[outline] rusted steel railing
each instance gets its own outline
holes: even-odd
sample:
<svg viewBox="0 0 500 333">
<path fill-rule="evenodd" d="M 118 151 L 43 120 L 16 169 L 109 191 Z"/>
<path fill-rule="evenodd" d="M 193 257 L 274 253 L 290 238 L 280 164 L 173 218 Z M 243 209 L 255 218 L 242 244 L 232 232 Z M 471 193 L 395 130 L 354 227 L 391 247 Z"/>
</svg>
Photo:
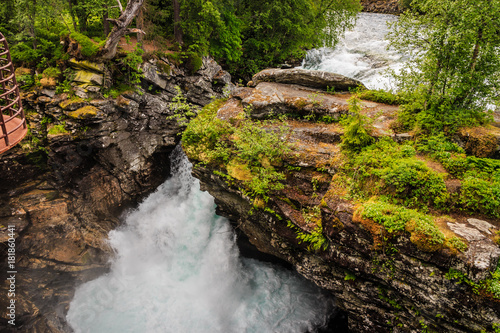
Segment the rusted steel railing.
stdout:
<svg viewBox="0 0 500 333">
<path fill-rule="evenodd" d="M 24 113 L 22 105 L 18 86 L 7 42 L 4 36 L 0 32 L 0 154 L 8 150 L 21 141 L 27 132 L 27 127 Z"/>
</svg>

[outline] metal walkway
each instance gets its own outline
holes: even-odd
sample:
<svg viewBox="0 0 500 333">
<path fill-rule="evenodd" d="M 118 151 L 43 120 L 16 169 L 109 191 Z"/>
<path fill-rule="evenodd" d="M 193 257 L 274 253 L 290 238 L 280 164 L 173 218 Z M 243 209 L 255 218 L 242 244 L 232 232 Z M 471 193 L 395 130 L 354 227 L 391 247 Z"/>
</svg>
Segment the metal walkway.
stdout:
<svg viewBox="0 0 500 333">
<path fill-rule="evenodd" d="M 0 154 L 6 151 L 14 146 L 22 140 L 26 134 L 28 129 L 26 123 L 25 117 L 20 97 L 19 88 L 15 76 L 14 68 L 11 59 L 7 42 L 4 36 L 0 32 Z"/>
</svg>

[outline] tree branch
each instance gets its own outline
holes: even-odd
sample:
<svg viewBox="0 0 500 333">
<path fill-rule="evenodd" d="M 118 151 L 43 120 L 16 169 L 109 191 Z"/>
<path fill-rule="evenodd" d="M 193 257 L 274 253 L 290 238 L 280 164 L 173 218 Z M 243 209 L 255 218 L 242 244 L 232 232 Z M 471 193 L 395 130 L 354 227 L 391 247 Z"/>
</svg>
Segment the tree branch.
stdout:
<svg viewBox="0 0 500 333">
<path fill-rule="evenodd" d="M 118 8 L 120 9 L 120 13 L 123 14 L 123 7 L 120 0 L 116 0 L 118 4 Z"/>
</svg>

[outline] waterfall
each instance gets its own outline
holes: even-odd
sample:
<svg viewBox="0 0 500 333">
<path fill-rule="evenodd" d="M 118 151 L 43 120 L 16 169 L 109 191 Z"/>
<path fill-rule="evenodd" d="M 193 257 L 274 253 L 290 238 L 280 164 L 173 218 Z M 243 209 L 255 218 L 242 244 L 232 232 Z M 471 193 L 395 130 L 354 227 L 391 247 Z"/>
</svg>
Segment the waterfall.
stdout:
<svg viewBox="0 0 500 333">
<path fill-rule="evenodd" d="M 311 332 L 326 324 L 334 308 L 331 298 L 298 274 L 270 264 L 240 257 L 235 242 L 235 236 L 228 221 L 216 215 L 213 198 L 208 194 L 199 190 L 199 182 L 190 175 L 191 166 L 179 147 L 172 155 L 172 176 L 132 212 L 126 217 L 123 226 L 109 233 L 109 241 L 115 253 L 109 273 L 78 287 L 67 315 L 68 322 L 76 332 L 106 333 L 143 332 L 173 332 L 177 333 L 218 332 L 224 333 Z"/>
<path fill-rule="evenodd" d="M 394 50 L 387 49 L 388 43 L 385 37 L 389 30 L 386 23 L 396 20 L 397 16 L 384 14 L 364 13 L 360 13 L 355 27 L 346 33 L 345 37 L 339 42 L 335 49 L 327 48 L 321 48 L 308 51 L 301 68 L 319 70 L 341 74 L 353 78 L 357 79 L 364 83 L 367 88 L 374 89 L 393 89 L 394 85 L 390 78 L 386 77 L 385 74 L 389 69 L 396 71 L 402 67 L 405 58 Z"/>
</svg>

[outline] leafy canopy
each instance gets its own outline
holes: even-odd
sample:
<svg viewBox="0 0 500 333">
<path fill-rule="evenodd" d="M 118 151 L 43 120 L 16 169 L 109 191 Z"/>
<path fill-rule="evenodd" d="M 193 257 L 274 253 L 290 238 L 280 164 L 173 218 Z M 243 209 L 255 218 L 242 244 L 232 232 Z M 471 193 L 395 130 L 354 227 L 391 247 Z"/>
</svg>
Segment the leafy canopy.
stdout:
<svg viewBox="0 0 500 333">
<path fill-rule="evenodd" d="M 389 34 L 390 44 L 398 50 L 410 55 L 407 64 L 396 77 L 402 93 L 410 106 L 411 112 L 418 113 L 417 122 L 424 131 L 439 131 L 449 128 L 453 129 L 465 125 L 473 125 L 484 120 L 486 106 L 499 102 L 500 82 L 500 27 L 498 23 L 500 16 L 500 0 L 412 0 L 410 10 L 401 15 L 399 20 L 392 24 L 393 31 Z"/>
</svg>

